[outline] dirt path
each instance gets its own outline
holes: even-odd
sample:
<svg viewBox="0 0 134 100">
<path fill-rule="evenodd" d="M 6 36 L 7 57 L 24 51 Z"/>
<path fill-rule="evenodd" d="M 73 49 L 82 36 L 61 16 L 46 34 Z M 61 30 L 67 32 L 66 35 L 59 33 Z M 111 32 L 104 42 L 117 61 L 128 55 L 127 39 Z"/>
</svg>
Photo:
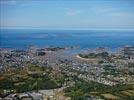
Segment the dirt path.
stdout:
<svg viewBox="0 0 134 100">
<path fill-rule="evenodd" d="M 76 59 L 77 58 L 84 61 L 90 61 L 90 62 L 94 61 L 98 61 L 98 59 L 94 58 L 83 58 L 78 55 L 76 55 Z"/>
</svg>

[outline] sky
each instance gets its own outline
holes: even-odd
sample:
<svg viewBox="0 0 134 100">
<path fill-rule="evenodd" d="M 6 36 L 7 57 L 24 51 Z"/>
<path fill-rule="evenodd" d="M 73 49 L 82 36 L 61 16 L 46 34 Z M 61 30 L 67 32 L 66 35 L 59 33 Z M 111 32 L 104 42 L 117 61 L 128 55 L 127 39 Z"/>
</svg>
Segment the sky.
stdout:
<svg viewBox="0 0 134 100">
<path fill-rule="evenodd" d="M 23 27 L 28 28 L 32 27 L 41 28 L 92 28 L 134 28 L 134 0 L 0 0 L 0 27 Z"/>
</svg>

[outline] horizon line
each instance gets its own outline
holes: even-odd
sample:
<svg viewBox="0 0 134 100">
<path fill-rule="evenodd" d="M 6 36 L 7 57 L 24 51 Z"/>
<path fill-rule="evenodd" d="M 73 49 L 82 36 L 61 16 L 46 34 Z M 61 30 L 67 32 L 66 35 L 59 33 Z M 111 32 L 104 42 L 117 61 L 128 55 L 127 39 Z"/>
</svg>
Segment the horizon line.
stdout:
<svg viewBox="0 0 134 100">
<path fill-rule="evenodd" d="M 54 27 L 0 27 L 0 29 L 39 29 L 46 30 L 44 29 L 49 30 L 134 30 L 134 27 L 98 27 L 84 28 L 77 28 L 79 27 L 73 28 L 68 28 L 70 27 L 66 28 L 64 28 L 60 27 L 62 28 L 57 27 L 53 28 Z"/>
</svg>

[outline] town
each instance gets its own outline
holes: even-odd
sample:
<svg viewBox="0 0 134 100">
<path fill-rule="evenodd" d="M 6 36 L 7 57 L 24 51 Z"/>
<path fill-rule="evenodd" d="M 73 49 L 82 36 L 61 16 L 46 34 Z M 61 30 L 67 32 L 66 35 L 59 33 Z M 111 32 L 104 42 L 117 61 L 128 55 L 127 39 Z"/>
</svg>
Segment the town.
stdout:
<svg viewBox="0 0 134 100">
<path fill-rule="evenodd" d="M 133 100 L 134 98 L 134 46 L 125 46 L 121 48 L 116 52 L 112 52 L 108 49 L 103 47 L 99 47 L 94 49 L 89 49 L 81 51 L 78 53 L 66 53 L 70 51 L 75 48 L 71 48 L 53 47 L 45 48 L 38 48 L 33 46 L 26 49 L 7 49 L 1 48 L 0 51 L 0 99 L 3 100 L 112 100 Z"/>
</svg>

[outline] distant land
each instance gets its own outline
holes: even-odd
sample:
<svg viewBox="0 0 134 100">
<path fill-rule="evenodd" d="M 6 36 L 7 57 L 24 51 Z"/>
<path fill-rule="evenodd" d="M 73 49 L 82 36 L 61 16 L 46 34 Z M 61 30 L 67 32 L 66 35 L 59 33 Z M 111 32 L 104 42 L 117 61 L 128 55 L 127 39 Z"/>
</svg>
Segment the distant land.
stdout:
<svg viewBox="0 0 134 100">
<path fill-rule="evenodd" d="M 134 43 L 134 31 L 132 30 L 110 30 L 102 30 L 104 29 L 98 30 L 93 29 L 91 30 L 58 30 L 40 29 L 1 29 L 0 34 L 0 48 L 25 48 L 29 45 L 34 45 L 38 47 L 45 47 L 52 46 L 57 47 L 55 46 L 65 47 L 78 46 L 83 49 L 89 48 L 104 47 L 108 47 L 114 50 L 115 49 L 119 47 L 121 47 L 125 45 L 133 45 Z"/>
</svg>

